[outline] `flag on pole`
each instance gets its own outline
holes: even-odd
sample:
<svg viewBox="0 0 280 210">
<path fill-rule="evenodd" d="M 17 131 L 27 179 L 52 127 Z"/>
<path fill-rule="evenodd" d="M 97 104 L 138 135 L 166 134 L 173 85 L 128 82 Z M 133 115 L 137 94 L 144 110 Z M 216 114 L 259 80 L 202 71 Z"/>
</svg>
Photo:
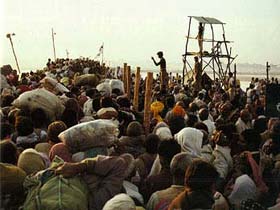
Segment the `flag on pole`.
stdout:
<svg viewBox="0 0 280 210">
<path fill-rule="evenodd" d="M 102 53 L 103 55 L 103 45 L 105 44 L 102 44 L 99 49 L 99 51 L 95 57 L 95 59 L 101 55 Z"/>
</svg>

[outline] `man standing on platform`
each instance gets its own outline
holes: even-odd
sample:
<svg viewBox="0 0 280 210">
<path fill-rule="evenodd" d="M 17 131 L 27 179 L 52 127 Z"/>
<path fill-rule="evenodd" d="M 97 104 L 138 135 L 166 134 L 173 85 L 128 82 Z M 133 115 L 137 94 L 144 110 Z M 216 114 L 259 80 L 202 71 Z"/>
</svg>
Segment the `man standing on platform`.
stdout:
<svg viewBox="0 0 280 210">
<path fill-rule="evenodd" d="M 169 78 L 168 75 L 166 68 L 166 61 L 163 56 L 163 52 L 161 51 L 160 50 L 157 54 L 160 60 L 158 63 L 155 61 L 154 57 L 151 57 L 155 65 L 158 66 L 160 65 L 160 89 L 163 90 L 167 88 Z"/>
<path fill-rule="evenodd" d="M 199 51 L 200 55 L 202 55 L 203 51 L 203 40 L 204 30 L 204 26 L 200 21 L 198 29 L 198 34 L 196 38 L 198 39 Z"/>
</svg>

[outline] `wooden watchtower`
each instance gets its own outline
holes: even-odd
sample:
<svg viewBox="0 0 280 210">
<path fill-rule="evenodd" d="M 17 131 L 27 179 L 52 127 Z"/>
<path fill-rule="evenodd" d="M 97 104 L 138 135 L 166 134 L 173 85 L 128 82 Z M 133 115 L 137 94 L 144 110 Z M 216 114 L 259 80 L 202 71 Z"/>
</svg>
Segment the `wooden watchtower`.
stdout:
<svg viewBox="0 0 280 210">
<path fill-rule="evenodd" d="M 208 17 L 196 16 L 189 16 L 188 33 L 186 37 L 185 51 L 183 55 L 183 81 L 185 85 L 185 81 L 191 78 L 193 68 L 191 64 L 194 59 L 192 58 L 195 56 L 199 57 L 202 67 L 203 73 L 206 68 L 212 69 L 214 81 L 217 76 L 220 81 L 224 82 L 227 74 L 231 71 L 231 67 L 230 67 L 237 55 L 233 57 L 232 55 L 232 49 L 229 45 L 233 42 L 226 40 L 224 25 L 226 24 L 217 19 Z M 210 28 L 210 38 L 205 38 L 203 34 L 201 39 L 199 39 L 199 35 L 196 37 L 191 36 L 192 30 L 192 20 L 196 20 L 203 28 L 203 32 L 205 35 L 206 30 Z M 221 27 L 222 31 L 222 36 L 219 38 L 215 37 L 214 29 L 214 25 Z M 197 41 L 200 49 L 198 50 L 192 50 L 191 41 Z M 202 50 L 200 45 L 205 46 Z M 200 41 L 203 43 L 199 44 L 199 42 Z M 197 27 L 196 30 L 197 35 Z"/>
</svg>

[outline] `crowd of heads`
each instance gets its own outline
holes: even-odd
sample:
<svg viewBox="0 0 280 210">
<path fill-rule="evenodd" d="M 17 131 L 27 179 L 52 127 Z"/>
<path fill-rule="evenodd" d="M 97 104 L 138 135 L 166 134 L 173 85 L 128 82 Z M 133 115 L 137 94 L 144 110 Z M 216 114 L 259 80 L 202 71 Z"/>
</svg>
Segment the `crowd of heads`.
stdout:
<svg viewBox="0 0 280 210">
<path fill-rule="evenodd" d="M 105 161 L 101 157 L 112 157 L 112 170 L 122 170 L 114 168 L 114 158 L 119 158 L 126 163 L 121 178 L 114 177 L 114 183 L 124 183 L 121 188 L 112 188 L 111 194 L 94 209 L 134 209 L 138 208 L 150 209 L 258 209 L 279 208 L 280 188 L 280 122 L 278 118 L 265 116 L 265 92 L 268 80 L 254 78 L 247 89 L 243 91 L 230 74 L 227 81 L 214 81 L 203 85 L 203 89 L 196 91 L 191 86 L 183 84 L 180 77 L 170 76 L 168 89 L 160 90 L 159 80 L 155 79 L 152 86 L 151 106 L 149 110 L 150 116 L 149 131 L 144 125 L 145 78 L 141 78 L 139 89 L 139 102 L 137 111 L 133 106 L 131 100 L 120 88 L 112 89 L 109 94 L 101 91 L 90 85 L 75 85 L 74 79 L 79 75 L 92 74 L 98 75 L 100 84 L 106 79 L 122 79 L 121 73 L 111 69 L 93 60 L 86 58 L 77 59 L 58 59 L 54 61 L 48 60 L 45 69 L 37 72 L 22 73 L 20 77 L 15 71 L 1 71 L 9 86 L 1 89 L 1 140 L 0 144 L 1 166 L 1 200 L 7 206 L 22 206 L 27 195 L 27 191 L 24 187 L 27 177 L 34 176 L 37 172 L 48 169 L 53 161 L 58 157 L 75 169 L 77 177 L 79 170 L 90 174 L 92 169 L 87 169 L 91 163 L 84 168 L 84 159 L 89 158 L 95 161 Z M 119 133 L 116 139 L 108 145 L 98 146 L 82 154 L 74 153 L 58 136 L 68 129 L 85 122 L 93 121 L 98 119 L 110 120 L 118 127 Z M 41 81 L 46 77 L 51 77 L 70 91 L 55 93 L 64 108 L 63 112 L 53 120 L 42 107 L 15 107 L 13 102 L 23 93 L 44 87 Z M 132 86 L 130 95 L 134 95 L 135 75 L 130 78 Z M 270 83 L 278 83 L 277 78 Z M 104 177 L 111 178 L 108 172 Z M 5 178 L 8 173 L 9 178 Z"/>
</svg>

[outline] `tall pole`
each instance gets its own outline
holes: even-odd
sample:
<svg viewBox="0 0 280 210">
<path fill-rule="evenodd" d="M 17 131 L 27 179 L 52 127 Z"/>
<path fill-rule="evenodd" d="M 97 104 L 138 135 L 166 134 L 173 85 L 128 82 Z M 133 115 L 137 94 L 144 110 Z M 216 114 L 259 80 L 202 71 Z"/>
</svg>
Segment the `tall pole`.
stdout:
<svg viewBox="0 0 280 210">
<path fill-rule="evenodd" d="M 68 60 L 69 58 L 69 52 L 66 48 L 66 54 Z"/>
<path fill-rule="evenodd" d="M 134 91 L 133 106 L 135 111 L 138 111 L 139 103 L 139 89 L 141 76 L 140 73 L 140 67 L 137 67 L 136 72 L 134 86 Z"/>
<path fill-rule="evenodd" d="M 269 81 L 269 72 L 270 66 L 268 62 L 266 62 L 266 68 L 267 80 L 267 84 Z"/>
<path fill-rule="evenodd" d="M 56 61 L 56 54 L 55 45 L 54 36 L 55 34 L 52 27 L 52 41 L 53 45 L 54 57 L 54 61 Z"/>
<path fill-rule="evenodd" d="M 103 66 L 104 56 L 104 43 L 102 43 L 102 64 Z"/>
<path fill-rule="evenodd" d="M 14 33 L 10 34 L 9 32 L 6 36 L 10 41 L 10 42 L 12 49 L 13 53 L 16 63 L 18 71 L 19 75 L 20 74 L 20 70 L 17 58 L 14 48 L 11 36 L 14 36 L 16 34 Z"/>
<path fill-rule="evenodd" d="M 128 99 L 130 100 L 131 92 L 131 66 L 127 66 L 126 79 L 126 85 L 127 83 L 126 87 L 127 89 L 126 91 Z"/>
<path fill-rule="evenodd" d="M 150 131 L 150 109 L 152 93 L 153 75 L 153 73 L 149 72 L 147 73 L 146 82 L 145 94 L 144 109 L 144 122 L 143 122 L 145 130 L 145 134 L 148 135 Z"/>
</svg>

